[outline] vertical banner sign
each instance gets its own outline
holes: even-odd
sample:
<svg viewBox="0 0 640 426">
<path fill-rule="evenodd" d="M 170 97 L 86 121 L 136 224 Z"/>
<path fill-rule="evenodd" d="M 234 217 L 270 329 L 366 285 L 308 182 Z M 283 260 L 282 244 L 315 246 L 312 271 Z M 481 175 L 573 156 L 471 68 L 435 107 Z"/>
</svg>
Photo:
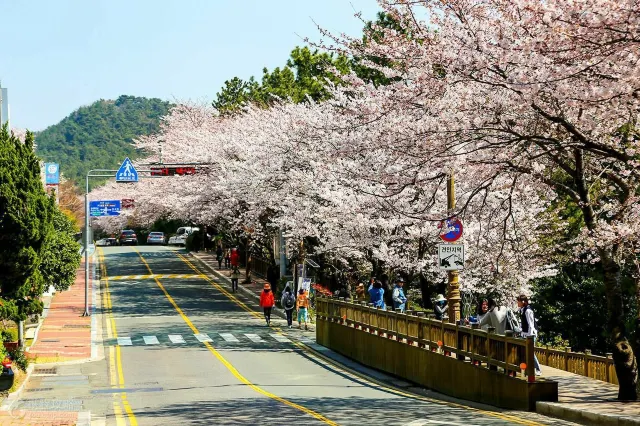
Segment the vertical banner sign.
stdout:
<svg viewBox="0 0 640 426">
<path fill-rule="evenodd" d="M 59 165 L 56 163 L 45 163 L 45 183 L 48 185 L 59 185 Z"/>
</svg>

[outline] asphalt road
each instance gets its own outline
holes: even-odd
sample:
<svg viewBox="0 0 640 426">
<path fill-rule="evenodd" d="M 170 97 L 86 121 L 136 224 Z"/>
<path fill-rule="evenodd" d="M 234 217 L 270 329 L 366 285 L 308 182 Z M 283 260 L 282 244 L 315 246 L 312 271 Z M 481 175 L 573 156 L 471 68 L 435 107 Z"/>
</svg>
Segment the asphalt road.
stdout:
<svg viewBox="0 0 640 426">
<path fill-rule="evenodd" d="M 282 329 L 286 321 L 273 317 L 272 327 L 267 327 L 259 314 L 252 313 L 257 307 L 247 300 L 229 298 L 226 283 L 221 287 L 213 277 L 205 279 L 206 270 L 178 250 L 162 247 L 109 247 L 102 250 L 108 280 L 103 279 L 105 350 L 110 386 L 93 393 L 113 406 L 106 418 L 106 424 L 136 424 L 143 425 L 190 424 L 213 425 L 252 424 L 275 425 L 289 424 L 306 425 L 338 424 L 343 425 L 428 425 L 568 424 L 532 414 L 490 412 L 412 397 L 375 384 L 325 362 L 306 349 L 300 340 L 316 339 L 311 332 Z"/>
</svg>

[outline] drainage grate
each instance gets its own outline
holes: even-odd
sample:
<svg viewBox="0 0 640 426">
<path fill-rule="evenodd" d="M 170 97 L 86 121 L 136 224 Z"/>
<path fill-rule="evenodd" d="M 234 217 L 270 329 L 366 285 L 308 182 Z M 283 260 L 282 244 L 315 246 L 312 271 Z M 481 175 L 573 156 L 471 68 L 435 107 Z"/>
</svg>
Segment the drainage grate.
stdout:
<svg viewBox="0 0 640 426">
<path fill-rule="evenodd" d="M 60 342 L 60 340 L 58 339 L 43 339 L 40 341 L 45 342 Z"/>
<path fill-rule="evenodd" d="M 90 324 L 84 325 L 86 324 L 65 324 L 61 327 L 66 328 L 90 328 L 91 326 Z"/>
<path fill-rule="evenodd" d="M 26 389 L 26 392 L 33 392 L 50 391 L 54 389 L 51 387 L 47 388 L 40 388 Z"/>
<path fill-rule="evenodd" d="M 33 372 L 33 374 L 53 374 L 53 375 L 57 374 L 57 368 L 55 367 L 51 368 L 35 368 Z"/>
</svg>

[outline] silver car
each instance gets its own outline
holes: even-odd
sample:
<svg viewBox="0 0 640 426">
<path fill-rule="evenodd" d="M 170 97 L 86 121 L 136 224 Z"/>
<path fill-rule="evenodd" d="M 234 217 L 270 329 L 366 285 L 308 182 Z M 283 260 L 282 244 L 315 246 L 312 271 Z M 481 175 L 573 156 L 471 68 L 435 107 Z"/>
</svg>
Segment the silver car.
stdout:
<svg viewBox="0 0 640 426">
<path fill-rule="evenodd" d="M 152 232 L 148 235 L 147 240 L 147 244 L 151 245 L 154 244 L 159 244 L 164 245 L 166 244 L 166 240 L 165 236 L 163 232 Z"/>
</svg>

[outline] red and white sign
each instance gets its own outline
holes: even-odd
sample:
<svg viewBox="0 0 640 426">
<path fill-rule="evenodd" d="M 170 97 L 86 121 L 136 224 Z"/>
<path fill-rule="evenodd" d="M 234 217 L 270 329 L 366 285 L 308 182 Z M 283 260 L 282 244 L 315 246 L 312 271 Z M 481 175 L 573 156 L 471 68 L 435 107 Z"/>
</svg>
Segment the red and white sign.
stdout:
<svg viewBox="0 0 640 426">
<path fill-rule="evenodd" d="M 462 237 L 463 233 L 463 226 L 461 221 L 457 217 L 453 217 L 441 221 L 438 227 L 441 229 L 440 238 L 444 241 L 449 242 L 453 242 L 458 240 Z"/>
</svg>

